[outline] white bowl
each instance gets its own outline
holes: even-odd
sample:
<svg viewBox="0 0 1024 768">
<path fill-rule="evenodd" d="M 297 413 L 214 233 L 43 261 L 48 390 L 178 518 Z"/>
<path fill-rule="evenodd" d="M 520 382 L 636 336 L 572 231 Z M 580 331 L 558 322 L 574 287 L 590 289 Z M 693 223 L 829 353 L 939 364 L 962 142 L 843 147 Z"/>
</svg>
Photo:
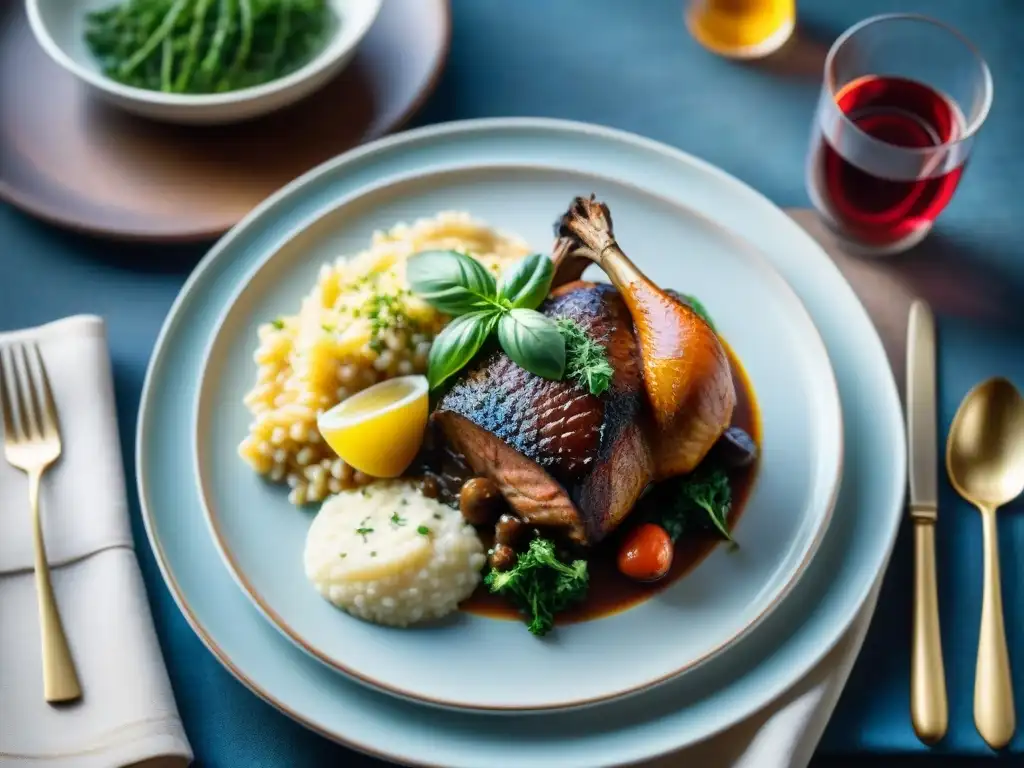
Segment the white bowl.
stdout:
<svg viewBox="0 0 1024 768">
<path fill-rule="evenodd" d="M 303 98 L 322 86 L 349 62 L 379 13 L 383 0 L 328 0 L 338 21 L 333 37 L 321 52 L 304 66 L 288 75 L 261 85 L 224 93 L 208 94 L 171 94 L 124 85 L 106 76 L 90 52 L 83 37 L 86 13 L 116 4 L 117 0 L 27 0 L 27 11 L 33 33 L 42 48 L 52 59 L 87 85 L 90 91 L 108 102 L 137 115 L 168 122 L 186 124 L 212 124 L 236 122 L 273 112 Z"/>
</svg>

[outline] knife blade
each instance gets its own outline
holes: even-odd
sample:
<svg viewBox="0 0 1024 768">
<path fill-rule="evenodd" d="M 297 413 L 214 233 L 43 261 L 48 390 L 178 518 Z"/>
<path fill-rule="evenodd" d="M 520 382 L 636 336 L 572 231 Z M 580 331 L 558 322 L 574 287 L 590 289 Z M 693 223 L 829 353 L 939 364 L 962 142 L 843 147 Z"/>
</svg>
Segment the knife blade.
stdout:
<svg viewBox="0 0 1024 768">
<path fill-rule="evenodd" d="M 909 452 L 909 490 L 911 509 L 937 512 L 938 437 L 936 419 L 936 363 L 934 319 L 931 310 L 925 302 L 918 300 L 911 305 L 908 328 L 906 385 L 907 389 L 907 432 Z"/>
<path fill-rule="evenodd" d="M 935 551 L 935 530 L 938 517 L 937 490 L 938 438 L 936 404 L 936 352 L 934 319 L 928 304 L 916 300 L 911 307 L 908 326 L 906 386 L 910 510 L 914 531 L 914 603 L 911 678 L 911 720 L 919 739 L 926 744 L 934 744 L 945 735 L 948 724 L 948 706 L 939 621 Z"/>
</svg>

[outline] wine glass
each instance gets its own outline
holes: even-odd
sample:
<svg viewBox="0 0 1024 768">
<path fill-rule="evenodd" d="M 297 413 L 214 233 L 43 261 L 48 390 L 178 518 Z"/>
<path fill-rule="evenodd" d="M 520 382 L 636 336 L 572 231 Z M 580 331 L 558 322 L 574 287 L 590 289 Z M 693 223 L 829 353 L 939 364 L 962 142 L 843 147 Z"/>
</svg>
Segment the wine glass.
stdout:
<svg viewBox="0 0 1024 768">
<path fill-rule="evenodd" d="M 937 20 L 915 14 L 887 14 L 866 19 L 844 32 L 832 46 L 825 61 L 824 82 L 815 120 L 806 169 L 807 188 L 815 208 L 838 236 L 859 252 L 872 255 L 898 254 L 923 240 L 957 188 L 976 135 L 988 113 L 992 99 L 992 79 L 987 65 L 973 45 L 956 30 Z"/>
</svg>

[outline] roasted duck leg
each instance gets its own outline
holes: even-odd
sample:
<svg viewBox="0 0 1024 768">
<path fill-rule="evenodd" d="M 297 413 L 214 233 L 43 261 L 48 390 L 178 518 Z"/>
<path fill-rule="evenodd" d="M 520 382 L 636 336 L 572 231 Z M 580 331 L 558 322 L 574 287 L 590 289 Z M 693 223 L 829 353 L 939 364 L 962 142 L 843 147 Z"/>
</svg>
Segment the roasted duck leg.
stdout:
<svg viewBox="0 0 1024 768">
<path fill-rule="evenodd" d="M 591 261 L 604 271 L 623 298 L 636 329 L 644 375 L 643 379 L 654 425 L 650 440 L 653 447 L 655 481 L 690 472 L 696 467 L 730 424 L 737 397 L 726 352 L 716 334 L 693 309 L 659 288 L 634 265 L 616 243 L 608 207 L 592 198 L 577 198 L 556 224 L 555 285 L 579 278 Z"/>
</svg>

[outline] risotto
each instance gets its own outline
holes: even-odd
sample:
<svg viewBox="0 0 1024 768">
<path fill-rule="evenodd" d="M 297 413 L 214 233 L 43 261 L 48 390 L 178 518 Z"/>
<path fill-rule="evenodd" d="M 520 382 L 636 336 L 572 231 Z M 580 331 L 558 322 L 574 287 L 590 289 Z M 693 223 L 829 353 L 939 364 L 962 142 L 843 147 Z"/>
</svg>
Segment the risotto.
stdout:
<svg viewBox="0 0 1024 768">
<path fill-rule="evenodd" d="M 405 262 L 417 252 L 428 250 L 456 250 L 472 256 L 494 272 L 531 252 L 522 239 L 503 234 L 461 212 L 443 212 L 434 217 L 375 233 L 367 250 L 323 266 L 310 293 L 302 301 L 297 314 L 273 319 L 258 328 L 258 345 L 254 358 L 258 367 L 255 385 L 245 396 L 245 404 L 254 418 L 239 448 L 240 456 L 269 480 L 290 485 L 289 500 L 296 506 L 320 501 L 328 496 L 373 480 L 343 463 L 323 441 L 316 427 L 316 416 L 364 387 L 394 376 L 425 372 L 431 342 L 449 319 L 411 294 L 405 280 Z"/>
</svg>

